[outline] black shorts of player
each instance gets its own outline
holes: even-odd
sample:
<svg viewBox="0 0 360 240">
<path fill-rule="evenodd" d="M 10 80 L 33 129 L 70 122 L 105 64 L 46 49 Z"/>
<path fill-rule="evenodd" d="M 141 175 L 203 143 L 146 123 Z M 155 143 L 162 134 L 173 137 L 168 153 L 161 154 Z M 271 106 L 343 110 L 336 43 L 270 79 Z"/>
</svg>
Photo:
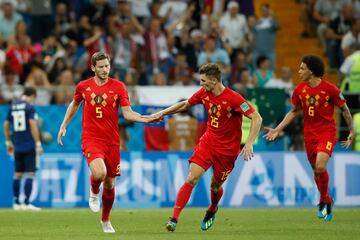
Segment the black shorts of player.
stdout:
<svg viewBox="0 0 360 240">
<path fill-rule="evenodd" d="M 14 153 L 15 161 L 15 172 L 35 172 L 36 170 L 36 151 L 34 150 L 36 149 L 25 152 L 16 152 Z"/>
</svg>

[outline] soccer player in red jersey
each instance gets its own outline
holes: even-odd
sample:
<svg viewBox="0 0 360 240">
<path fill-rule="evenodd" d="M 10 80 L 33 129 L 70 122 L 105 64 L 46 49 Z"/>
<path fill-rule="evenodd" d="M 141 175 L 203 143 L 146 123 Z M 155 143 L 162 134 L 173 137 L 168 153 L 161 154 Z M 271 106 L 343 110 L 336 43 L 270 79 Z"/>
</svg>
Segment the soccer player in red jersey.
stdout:
<svg viewBox="0 0 360 240">
<path fill-rule="evenodd" d="M 110 213 L 114 201 L 115 193 L 114 185 L 116 176 L 120 176 L 120 139 L 118 123 L 118 117 L 119 105 L 121 108 L 125 119 L 136 122 L 146 123 L 152 120 L 152 117 L 144 117 L 137 113 L 132 111 L 127 90 L 124 84 L 120 81 L 109 77 L 110 65 L 110 59 L 108 55 L 101 52 L 96 52 L 91 59 L 91 68 L 95 76 L 86 80 L 82 81 L 77 85 L 73 100 L 70 104 L 67 110 L 63 121 L 60 127 L 58 135 L 58 144 L 63 145 L 61 137 L 65 136 L 66 128 L 78 109 L 81 103 L 83 103 L 82 136 L 82 150 L 91 172 L 90 180 L 91 184 L 89 202 L 90 209 L 94 212 L 98 212 L 100 208 L 99 192 L 101 183 L 103 183 L 102 204 L 102 214 L 101 223 L 104 232 L 109 233 L 115 232 L 110 221 Z"/>
<path fill-rule="evenodd" d="M 332 153 L 336 142 L 336 127 L 334 117 L 334 106 L 338 106 L 341 110 L 349 130 L 349 134 L 347 140 L 342 142 L 342 146 L 347 148 L 351 145 L 353 138 L 353 129 L 352 118 L 345 99 L 339 89 L 334 85 L 322 79 L 324 72 L 324 65 L 322 61 L 319 57 L 312 55 L 306 55 L 302 60 L 299 71 L 299 76 L 302 81 L 295 89 L 292 96 L 292 108 L 279 125 L 275 129 L 271 128 L 264 128 L 269 132 L 264 136 L 267 140 L 272 141 L 276 139 L 282 130 L 300 114 L 302 109 L 304 120 L 304 138 L 306 151 L 308 159 L 313 169 L 315 181 L 320 194 L 318 217 L 330 222 L 333 216 L 332 212 L 333 200 L 330 195 L 328 189 L 329 176 L 327 170 L 327 164 Z"/>
<path fill-rule="evenodd" d="M 173 214 L 166 225 L 168 231 L 175 231 L 176 226 L 180 213 L 187 203 L 194 187 L 205 172 L 211 167 L 213 168 L 213 174 L 210 188 L 211 192 L 211 203 L 202 222 L 201 229 L 206 230 L 210 228 L 214 222 L 215 214 L 218 209 L 218 204 L 223 194 L 223 190 L 222 185 L 228 177 L 233 168 L 240 151 L 242 133 L 241 128 L 243 115 L 251 119 L 251 126 L 248 140 L 241 152 L 244 156 L 245 161 L 250 160 L 253 156 L 253 143 L 257 136 L 262 122 L 260 114 L 254 110 L 252 106 L 239 94 L 224 86 L 221 80 L 221 71 L 218 65 L 210 63 L 201 66 L 200 71 L 200 85 L 203 87 L 187 100 L 177 103 L 170 107 L 155 114 L 157 119 L 167 115 L 181 112 L 197 104 L 202 104 L 208 114 L 207 129 L 196 146 L 193 154 L 189 160 L 190 164 L 190 171 L 187 179 L 178 192 L 175 205 L 173 209 Z"/>
</svg>

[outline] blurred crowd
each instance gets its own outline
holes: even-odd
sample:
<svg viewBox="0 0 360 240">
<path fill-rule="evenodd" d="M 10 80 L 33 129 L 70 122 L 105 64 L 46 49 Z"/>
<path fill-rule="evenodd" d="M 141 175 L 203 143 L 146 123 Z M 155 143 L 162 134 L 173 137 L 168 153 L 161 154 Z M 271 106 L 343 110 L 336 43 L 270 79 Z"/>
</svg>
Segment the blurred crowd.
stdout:
<svg viewBox="0 0 360 240">
<path fill-rule="evenodd" d="M 303 9 L 302 20 L 304 27 L 302 37 L 318 37 L 324 53 L 328 58 L 331 71 L 337 71 L 343 63 L 345 58 L 349 56 L 356 51 L 360 49 L 360 1 L 356 0 L 297 0 L 303 3 L 304 7 Z"/>
<path fill-rule="evenodd" d="M 112 67 L 111 76 L 121 80 L 128 86 L 147 85 L 170 85 L 181 86 L 198 84 L 198 67 L 207 62 L 217 62 L 222 68 L 224 84 L 233 88 L 276 87 L 291 91 L 292 87 L 291 70 L 287 67 L 281 68 L 281 76 L 275 77 L 274 68 L 276 58 L 275 49 L 276 33 L 279 27 L 270 5 L 263 4 L 259 13 L 255 14 L 253 0 L 198 0 L 194 1 L 180 0 L 8 0 L 0 0 L 1 7 L 0 16 L 0 103 L 7 103 L 20 96 L 24 86 L 35 86 L 38 90 L 37 105 L 66 104 L 70 102 L 77 82 L 92 76 L 89 57 L 96 51 L 103 51 L 110 54 Z"/>
</svg>

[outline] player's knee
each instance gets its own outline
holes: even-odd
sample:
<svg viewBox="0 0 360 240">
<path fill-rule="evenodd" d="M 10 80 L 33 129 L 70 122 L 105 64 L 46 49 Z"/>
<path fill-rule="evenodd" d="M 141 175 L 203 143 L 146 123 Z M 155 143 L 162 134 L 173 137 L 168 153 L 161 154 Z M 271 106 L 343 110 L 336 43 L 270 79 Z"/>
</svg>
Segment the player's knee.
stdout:
<svg viewBox="0 0 360 240">
<path fill-rule="evenodd" d="M 220 184 L 216 183 L 211 183 L 210 190 L 215 193 L 216 193 L 220 190 L 221 186 Z"/>
<path fill-rule="evenodd" d="M 325 171 L 326 171 L 326 165 L 316 165 L 315 169 L 315 173 L 321 173 Z"/>
<path fill-rule="evenodd" d="M 194 186 L 198 183 L 199 179 L 198 177 L 192 176 L 190 175 L 186 181 L 193 186 Z"/>
<path fill-rule="evenodd" d="M 92 174 L 95 179 L 101 181 L 99 180 L 103 181 L 105 179 L 106 175 L 106 171 L 98 170 L 96 170 L 92 172 Z"/>
</svg>

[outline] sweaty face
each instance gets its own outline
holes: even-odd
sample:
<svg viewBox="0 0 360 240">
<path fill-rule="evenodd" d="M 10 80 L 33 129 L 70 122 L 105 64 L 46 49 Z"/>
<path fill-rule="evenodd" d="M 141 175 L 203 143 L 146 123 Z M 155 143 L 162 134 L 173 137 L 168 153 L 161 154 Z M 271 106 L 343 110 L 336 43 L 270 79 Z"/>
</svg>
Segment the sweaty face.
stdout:
<svg viewBox="0 0 360 240">
<path fill-rule="evenodd" d="M 200 82 L 201 88 L 202 86 L 205 90 L 206 91 L 212 91 L 216 83 L 216 81 L 212 79 L 207 77 L 205 74 L 201 74 L 200 77 Z"/>
<path fill-rule="evenodd" d="M 305 81 L 309 80 L 312 74 L 312 72 L 310 71 L 305 63 L 301 63 L 298 73 L 299 73 L 299 76 L 301 80 Z"/>
<path fill-rule="evenodd" d="M 95 66 L 92 66 L 92 70 L 98 78 L 102 80 L 106 80 L 108 78 L 110 70 L 110 64 L 108 59 L 102 59 L 104 60 L 99 60 L 97 61 Z"/>
</svg>

